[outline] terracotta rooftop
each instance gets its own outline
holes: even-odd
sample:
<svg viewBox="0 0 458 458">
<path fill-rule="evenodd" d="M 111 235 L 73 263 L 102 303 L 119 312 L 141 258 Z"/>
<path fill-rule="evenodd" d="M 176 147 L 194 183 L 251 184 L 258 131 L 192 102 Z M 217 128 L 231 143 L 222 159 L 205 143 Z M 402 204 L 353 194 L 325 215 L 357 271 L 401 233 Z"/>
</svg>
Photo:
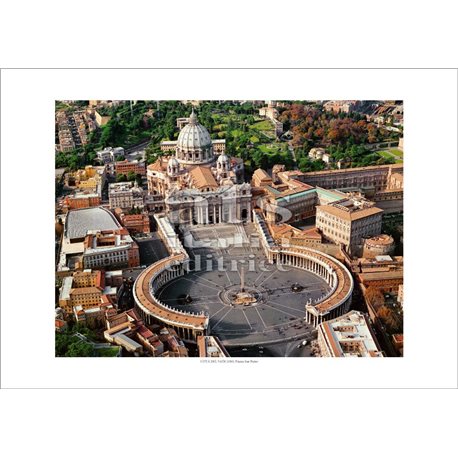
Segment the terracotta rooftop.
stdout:
<svg viewBox="0 0 458 458">
<path fill-rule="evenodd" d="M 343 352 L 341 348 L 337 343 L 335 339 L 331 328 L 329 322 L 323 322 L 321 325 L 324 332 L 325 332 L 327 341 L 331 346 L 335 357 L 341 357 L 343 356 Z"/>
<path fill-rule="evenodd" d="M 291 185 L 290 186 L 288 190 L 282 191 L 278 198 L 296 194 L 305 191 L 307 191 L 314 188 L 314 187 L 296 180 L 293 180 L 287 184 Z"/>
<path fill-rule="evenodd" d="M 317 228 L 311 228 L 307 230 L 301 230 L 294 227 L 288 224 L 268 224 L 269 230 L 274 237 L 298 237 L 306 239 L 317 239 L 321 240 L 322 237 Z"/>
<path fill-rule="evenodd" d="M 107 321 L 110 325 L 114 322 L 117 322 L 124 323 L 128 321 L 127 317 L 126 312 L 122 312 L 109 316 L 107 316 Z"/>
<path fill-rule="evenodd" d="M 371 246 L 388 245 L 392 244 L 393 243 L 393 239 L 390 235 L 384 234 L 380 234 L 382 235 L 375 236 L 370 238 L 366 240 L 366 244 Z"/>
<path fill-rule="evenodd" d="M 396 344 L 397 343 L 403 343 L 403 334 L 393 334 L 393 336 L 392 337 Z"/>
<path fill-rule="evenodd" d="M 272 181 L 272 179 L 270 176 L 264 169 L 259 168 L 255 170 L 255 171 L 253 174 L 253 178 L 255 178 L 255 177 L 260 180 L 267 180 Z"/>
<path fill-rule="evenodd" d="M 136 321 L 140 321 L 141 319 L 141 318 L 138 314 L 134 309 L 131 309 L 125 312 L 127 316 L 129 316 Z"/>
<path fill-rule="evenodd" d="M 322 236 L 318 229 L 315 227 L 302 231 L 303 236 L 307 238 L 312 238 L 321 240 L 322 238 Z"/>
<path fill-rule="evenodd" d="M 166 163 L 167 162 L 163 161 L 163 158 L 159 158 L 152 164 L 148 165 L 147 169 L 149 170 L 156 171 L 165 171 L 166 169 Z"/>
<path fill-rule="evenodd" d="M 124 322 L 120 324 L 103 331 L 109 335 L 112 335 L 117 333 L 126 329 L 129 329 L 129 331 L 135 329 L 136 325 L 131 322 Z"/>
<path fill-rule="evenodd" d="M 368 281 L 383 280 L 396 280 L 403 279 L 403 269 L 399 270 L 393 270 L 373 272 L 365 272 L 357 274 L 360 279 L 363 283 Z"/>
<path fill-rule="evenodd" d="M 259 187 L 252 187 L 251 190 L 252 196 L 264 195 L 266 193 L 265 188 Z"/>
<path fill-rule="evenodd" d="M 86 272 L 84 271 L 78 271 L 73 273 L 73 278 L 77 280 L 81 277 L 83 278 L 88 277 L 95 277 L 95 286 L 100 287 L 102 286 L 105 272 L 97 270 L 97 271 Z"/>
<path fill-rule="evenodd" d="M 199 357 L 206 357 L 206 343 L 205 336 L 198 336 L 197 339 L 197 344 L 199 353 Z"/>
<path fill-rule="evenodd" d="M 110 298 L 105 294 L 104 293 L 101 297 L 101 305 L 112 305 L 112 302 Z"/>
<path fill-rule="evenodd" d="M 278 237 L 287 233 L 291 232 L 293 228 L 290 225 L 286 224 L 268 224 L 268 226 L 269 230 L 273 237 Z"/>
<path fill-rule="evenodd" d="M 305 190 L 314 188 L 314 186 L 307 184 L 295 178 L 293 178 L 287 183 L 291 186 L 295 188 L 300 188 Z"/>
<path fill-rule="evenodd" d="M 102 289 L 98 287 L 83 287 L 79 288 L 75 288 L 71 289 L 70 294 L 82 294 L 101 293 Z"/>
<path fill-rule="evenodd" d="M 316 208 L 330 214 L 340 218 L 348 221 L 352 221 L 356 220 L 377 214 L 381 213 L 384 211 L 377 207 L 369 207 L 360 209 L 356 209 L 346 210 L 342 208 L 336 206 L 330 205 L 323 205 L 321 206 L 317 206 Z"/>
<path fill-rule="evenodd" d="M 126 214 L 124 215 L 123 216 L 123 221 L 126 222 L 130 222 L 141 221 L 145 218 L 145 214 L 136 214 L 128 215 L 130 214 Z"/>
<path fill-rule="evenodd" d="M 312 172 L 308 172 L 302 173 L 305 177 L 325 175 L 335 175 L 347 173 L 355 173 L 372 170 L 383 169 L 381 170 L 391 168 L 392 171 L 403 170 L 403 164 L 390 164 L 386 165 L 371 166 L 363 167 L 359 167 L 343 169 L 329 170 L 325 170 Z"/>
<path fill-rule="evenodd" d="M 141 325 L 137 330 L 137 331 L 143 338 L 148 339 L 149 339 L 155 336 L 154 335 L 153 332 L 144 325 Z"/>
<path fill-rule="evenodd" d="M 219 187 L 211 171 L 208 167 L 196 166 L 198 167 L 193 168 L 189 173 L 191 177 L 193 186 L 198 189 L 206 187 L 215 188 Z"/>
<path fill-rule="evenodd" d="M 60 328 L 65 327 L 66 323 L 64 320 L 59 319 L 55 319 L 55 326 L 56 328 Z"/>
</svg>

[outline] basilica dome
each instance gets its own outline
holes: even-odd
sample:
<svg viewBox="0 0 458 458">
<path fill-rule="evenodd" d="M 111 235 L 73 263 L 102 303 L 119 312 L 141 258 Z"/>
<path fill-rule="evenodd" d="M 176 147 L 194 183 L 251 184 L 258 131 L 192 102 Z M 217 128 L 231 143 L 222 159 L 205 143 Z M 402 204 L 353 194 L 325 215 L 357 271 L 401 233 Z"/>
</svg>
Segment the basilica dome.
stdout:
<svg viewBox="0 0 458 458">
<path fill-rule="evenodd" d="M 180 163 L 189 164 L 201 164 L 210 162 L 214 160 L 212 141 L 208 130 L 198 122 L 196 114 L 193 111 L 190 116 L 189 122 L 181 131 L 178 137 L 176 151 L 176 157 Z"/>
</svg>

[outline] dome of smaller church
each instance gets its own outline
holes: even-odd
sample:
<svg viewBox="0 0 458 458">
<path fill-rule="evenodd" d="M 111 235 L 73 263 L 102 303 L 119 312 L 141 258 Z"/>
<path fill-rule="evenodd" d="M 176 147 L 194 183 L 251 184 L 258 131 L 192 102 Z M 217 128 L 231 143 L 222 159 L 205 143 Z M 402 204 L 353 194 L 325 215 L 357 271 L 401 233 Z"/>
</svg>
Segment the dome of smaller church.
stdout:
<svg viewBox="0 0 458 458">
<path fill-rule="evenodd" d="M 171 176 L 178 174 L 180 169 L 180 165 L 178 160 L 174 157 L 173 157 L 168 161 L 167 166 L 167 171 L 170 177 Z"/>
<path fill-rule="evenodd" d="M 223 153 L 218 157 L 217 162 L 220 163 L 224 163 L 224 162 L 228 163 L 229 161 L 229 160 L 228 156 L 224 153 Z"/>
<path fill-rule="evenodd" d="M 168 163 L 168 167 L 179 167 L 179 163 L 178 161 L 175 157 L 171 157 L 173 158 L 169 159 Z"/>
</svg>

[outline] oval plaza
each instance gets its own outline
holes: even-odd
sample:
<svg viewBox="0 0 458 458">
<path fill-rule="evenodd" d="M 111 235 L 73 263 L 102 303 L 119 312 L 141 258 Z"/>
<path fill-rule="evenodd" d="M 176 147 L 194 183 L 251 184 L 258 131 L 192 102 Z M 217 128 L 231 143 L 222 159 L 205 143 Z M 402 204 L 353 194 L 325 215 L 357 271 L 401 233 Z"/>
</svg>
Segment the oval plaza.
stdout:
<svg viewBox="0 0 458 458">
<path fill-rule="evenodd" d="M 348 312 L 353 288 L 353 279 L 344 265 L 331 256 L 313 249 L 304 247 L 282 247 L 275 243 L 261 214 L 254 210 L 252 215 L 254 222 L 244 226 L 235 225 L 238 231 L 242 231 L 241 241 L 232 248 L 206 248 L 205 262 L 211 264 L 213 268 L 200 271 L 193 270 L 200 248 L 183 246 L 167 216 L 155 215 L 159 233 L 169 252 L 169 257 L 162 259 L 145 269 L 136 280 L 134 287 L 134 297 L 137 310 L 148 324 L 162 323 L 175 329 L 181 338 L 189 342 L 196 342 L 199 335 L 216 335 L 227 346 L 245 346 L 279 342 L 309 336 L 320 323 Z M 230 262 L 243 262 L 247 259 L 266 264 L 266 272 L 260 272 L 257 268 L 250 272 L 246 267 L 230 269 Z M 222 262 L 222 271 L 216 268 L 220 251 L 230 254 Z M 244 236 L 246 241 L 257 239 L 258 245 L 252 248 L 253 243 L 244 243 Z M 224 227 L 215 224 L 211 230 L 223 231 Z"/>
</svg>

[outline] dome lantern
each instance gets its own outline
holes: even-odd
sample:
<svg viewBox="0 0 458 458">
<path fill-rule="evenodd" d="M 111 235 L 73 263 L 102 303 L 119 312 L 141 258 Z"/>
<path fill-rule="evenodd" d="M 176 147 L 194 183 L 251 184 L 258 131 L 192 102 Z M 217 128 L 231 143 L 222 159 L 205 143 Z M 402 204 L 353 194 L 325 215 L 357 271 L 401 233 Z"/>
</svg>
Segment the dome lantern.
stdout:
<svg viewBox="0 0 458 458">
<path fill-rule="evenodd" d="M 194 125 L 196 125 L 198 121 L 197 120 L 197 116 L 194 111 L 194 108 L 192 108 L 192 112 L 189 118 L 189 124 Z"/>
</svg>

